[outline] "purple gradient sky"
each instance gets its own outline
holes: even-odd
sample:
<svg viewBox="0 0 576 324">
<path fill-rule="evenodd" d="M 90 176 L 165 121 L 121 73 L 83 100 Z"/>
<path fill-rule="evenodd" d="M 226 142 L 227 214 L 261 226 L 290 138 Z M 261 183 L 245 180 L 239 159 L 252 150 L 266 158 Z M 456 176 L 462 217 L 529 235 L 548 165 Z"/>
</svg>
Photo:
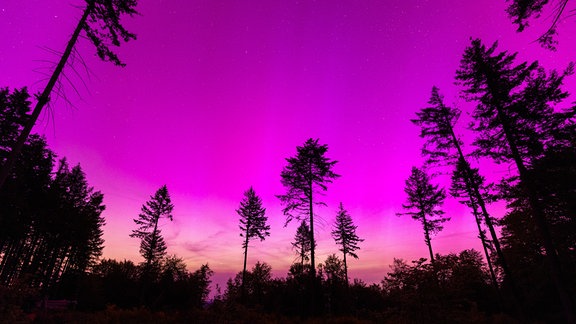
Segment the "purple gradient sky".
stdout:
<svg viewBox="0 0 576 324">
<path fill-rule="evenodd" d="M 272 228 L 270 237 L 262 243 L 255 242 L 249 251 L 249 264 L 262 260 L 271 264 L 277 275 L 284 276 L 295 256 L 289 247 L 297 224 L 283 228 L 284 219 L 276 194 L 281 194 L 280 173 L 286 161 L 307 138 L 318 138 L 329 146 L 328 157 L 339 161 L 334 170 L 343 176 L 330 186 L 325 199 L 329 207 L 319 210 L 318 257 L 320 261 L 336 250 L 329 233 L 340 200 L 356 221 L 360 237 L 365 238 L 358 260 L 350 261 L 350 276 L 379 283 L 395 256 L 410 260 L 428 256 L 419 224 L 408 218 L 395 217 L 405 199 L 403 187 L 412 165 L 421 164 L 419 130 L 408 121 L 426 103 L 433 85 L 439 86 L 449 102 L 466 109 L 453 80 L 460 58 L 471 37 L 479 37 L 489 44 L 498 39 L 501 48 L 520 52 L 520 59 L 539 60 L 548 68 L 564 68 L 576 53 L 576 38 L 568 33 L 571 26 L 562 27 L 559 52 L 547 52 L 532 41 L 546 28 L 546 21 L 538 22 L 524 34 L 517 34 L 505 14 L 505 0 L 483 1 L 304 1 L 141 1 L 139 16 L 124 22 L 139 38 L 117 50 L 128 66 L 123 69 L 98 61 L 90 44 L 84 39 L 77 46 L 91 73 L 75 64 L 86 88 L 69 68 L 67 74 L 78 89 L 79 95 L 67 84 L 64 89 L 73 107 L 57 99 L 51 111 L 43 114 L 34 131 L 45 134 L 51 148 L 74 164 L 81 163 L 91 184 L 106 195 L 105 257 L 140 261 L 138 240 L 128 238 L 142 204 L 163 184 L 167 184 L 175 205 L 174 222 L 161 224 L 170 252 L 182 256 L 192 270 L 207 262 L 216 271 L 218 283 L 242 268 L 242 254 L 236 210 L 245 190 L 252 185 L 263 200 Z M 79 16 L 81 1 L 28 1 L 4 0 L 0 5 L 0 86 L 18 87 L 27 86 L 35 93 L 45 85 L 44 74 L 58 58 L 44 48 L 63 50 Z M 466 208 L 449 198 L 445 208 L 452 220 L 432 242 L 435 252 L 445 253 L 479 246 L 474 221 Z M 484 165 L 483 173 L 498 179 L 507 170 L 507 166 Z M 571 77 L 567 89 L 572 90 L 576 82 Z M 504 209 L 492 207 L 496 215 Z"/>
</svg>

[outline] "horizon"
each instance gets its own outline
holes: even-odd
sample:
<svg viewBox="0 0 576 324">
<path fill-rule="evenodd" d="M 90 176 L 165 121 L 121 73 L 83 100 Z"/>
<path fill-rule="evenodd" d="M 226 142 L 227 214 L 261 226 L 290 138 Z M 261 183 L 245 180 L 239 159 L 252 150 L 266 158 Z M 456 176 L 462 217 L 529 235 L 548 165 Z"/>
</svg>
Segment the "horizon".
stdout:
<svg viewBox="0 0 576 324">
<path fill-rule="evenodd" d="M 258 260 L 271 264 L 274 275 L 284 277 L 296 256 L 289 245 L 295 235 L 297 222 L 284 227 L 285 218 L 276 195 L 284 193 L 279 173 L 306 138 L 317 138 L 329 147 L 326 156 L 338 162 L 333 170 L 342 176 L 329 186 L 324 199 L 328 206 L 319 210 L 317 264 L 333 253 L 340 255 L 329 233 L 340 201 L 357 224 L 359 237 L 366 240 L 360 244 L 359 259 L 349 261 L 349 278 L 360 278 L 371 284 L 381 282 L 394 258 L 415 260 L 428 255 L 420 225 L 408 217 L 396 217 L 405 201 L 404 184 L 412 166 L 421 166 L 419 128 L 409 122 L 421 108 L 426 107 L 432 86 L 437 85 L 448 103 L 465 111 L 458 127 L 470 151 L 472 135 L 465 128 L 466 113 L 472 106 L 461 99 L 453 78 L 465 47 L 478 36 L 487 46 L 498 40 L 500 50 L 518 51 L 518 61 L 540 61 L 545 69 L 565 69 L 576 51 L 576 38 L 561 30 L 558 52 L 549 52 L 533 42 L 546 22 L 538 23 L 519 35 L 505 14 L 505 3 L 462 3 L 456 0 L 436 6 L 431 3 L 413 4 L 400 1 L 353 3 L 309 2 L 228 4 L 224 2 L 141 3 L 137 10 L 142 14 L 122 22 L 139 37 L 117 50 L 126 67 L 122 69 L 96 59 L 93 46 L 83 39 L 77 48 L 91 73 L 78 64 L 79 75 L 68 71 L 80 95 L 69 85 L 64 89 L 73 107 L 60 98 L 36 125 L 33 131 L 46 136 L 50 148 L 73 165 L 80 163 L 91 186 L 104 194 L 105 217 L 103 258 L 142 260 L 138 252 L 139 240 L 128 237 L 141 207 L 158 188 L 167 184 L 174 206 L 174 222 L 162 222 L 169 253 L 182 257 L 191 271 L 207 263 L 215 273 L 213 282 L 222 285 L 242 269 L 242 243 L 236 211 L 245 191 L 251 186 L 262 199 L 271 227 L 271 236 L 262 242 L 253 241 L 248 252 L 248 269 Z M 6 39 L 0 46 L 1 87 L 29 87 L 31 95 L 44 86 L 42 73 L 54 57 L 46 48 L 62 51 L 81 11 L 68 3 L 33 4 L 10 1 L 0 5 L 0 24 Z M 443 209 L 452 218 L 431 242 L 435 253 L 445 254 L 471 248 L 481 251 L 476 225 L 468 208 L 449 196 Z M 481 161 L 480 173 L 493 181 L 512 171 L 508 166 Z M 489 207 L 493 216 L 500 218 L 506 210 L 502 202 Z M 447 187 L 449 176 L 439 174 L 433 181 Z M 564 89 L 574 89 L 576 82 L 571 75 Z M 559 106 L 568 107 L 573 95 Z"/>
</svg>

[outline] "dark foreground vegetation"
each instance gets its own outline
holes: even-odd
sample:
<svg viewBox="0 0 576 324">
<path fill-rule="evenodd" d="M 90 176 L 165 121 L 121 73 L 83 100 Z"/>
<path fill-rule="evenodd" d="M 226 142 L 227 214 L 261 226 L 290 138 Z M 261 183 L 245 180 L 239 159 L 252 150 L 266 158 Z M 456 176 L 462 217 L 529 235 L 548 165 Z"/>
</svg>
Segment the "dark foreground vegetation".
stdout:
<svg viewBox="0 0 576 324">
<path fill-rule="evenodd" d="M 369 285 L 357 279 L 350 284 L 346 284 L 343 262 L 333 254 L 320 265 L 315 280 L 310 277 L 310 266 L 295 263 L 285 278 L 272 278 L 270 265 L 259 263 L 245 273 L 245 288 L 243 294 L 241 288 L 242 271 L 228 281 L 225 291 L 208 300 L 211 270 L 206 266 L 192 273 L 186 271 L 181 260 L 169 256 L 156 279 L 142 283 L 142 268 L 129 261 L 101 260 L 90 273 L 78 278 L 63 278 L 57 289 L 50 293 L 51 299 L 74 299 L 78 303 L 66 310 L 42 309 L 39 291 L 22 282 L 3 288 L 0 309 L 3 319 L 15 322 L 130 322 L 147 323 L 170 322 L 291 322 L 299 321 L 326 322 L 440 323 L 449 322 L 467 322 L 474 323 L 514 321 L 513 310 L 505 308 L 507 296 L 500 296 L 494 286 L 490 285 L 480 254 L 472 249 L 457 254 L 436 255 L 436 269 L 423 259 L 408 263 L 399 259 L 395 260 L 390 272 L 380 284 Z M 315 301 L 310 300 L 311 296 L 317 296 Z"/>
</svg>

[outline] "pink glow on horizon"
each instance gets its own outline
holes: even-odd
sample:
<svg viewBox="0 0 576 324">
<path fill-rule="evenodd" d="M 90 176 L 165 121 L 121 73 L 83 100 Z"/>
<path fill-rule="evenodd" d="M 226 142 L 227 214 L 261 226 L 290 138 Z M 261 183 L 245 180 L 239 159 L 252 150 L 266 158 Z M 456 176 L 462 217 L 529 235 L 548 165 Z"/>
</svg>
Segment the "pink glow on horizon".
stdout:
<svg viewBox="0 0 576 324">
<path fill-rule="evenodd" d="M 319 210 L 318 259 L 321 263 L 330 252 L 339 254 L 329 234 L 338 203 L 342 201 L 358 225 L 359 236 L 365 239 L 359 252 L 360 259 L 350 261 L 350 274 L 370 282 L 380 282 L 395 256 L 410 260 L 428 256 L 419 224 L 409 218 L 396 216 L 405 200 L 404 183 L 413 165 L 421 165 L 419 130 L 408 121 L 427 103 L 432 85 L 438 85 L 449 103 L 469 108 L 458 96 L 459 88 L 453 84 L 455 72 L 470 37 L 480 37 L 487 45 L 498 39 L 501 50 L 520 51 L 519 59 L 540 61 L 547 68 L 565 68 L 576 52 L 576 39 L 565 26 L 557 53 L 545 51 L 532 41 L 545 29 L 545 22 L 536 23 L 525 33 L 518 35 L 504 13 L 505 1 L 468 1 L 416 2 L 398 1 L 250 1 L 246 2 L 204 1 L 140 2 L 140 15 L 125 23 L 139 38 L 117 50 L 127 65 L 124 70 L 98 61 L 90 44 L 85 39 L 77 47 L 93 74 L 89 78 L 81 67 L 79 71 L 88 88 L 79 85 L 80 99 L 69 86 L 65 89 L 75 108 L 58 99 L 51 114 L 44 114 L 35 131 L 46 135 L 51 148 L 74 164 L 81 163 L 91 185 L 104 193 L 107 207 L 104 257 L 140 261 L 137 240 L 128 238 L 141 206 L 161 185 L 167 184 L 175 205 L 174 222 L 162 224 L 170 252 L 184 258 L 192 270 L 207 262 L 219 274 L 231 275 L 241 269 L 242 259 L 236 210 L 245 190 L 251 185 L 262 198 L 272 227 L 272 235 L 265 242 L 255 242 L 248 252 L 250 265 L 259 260 L 269 262 L 277 275 L 284 276 L 295 256 L 289 247 L 297 225 L 284 226 L 284 219 L 276 194 L 284 193 L 279 177 L 285 162 L 308 137 L 329 145 L 328 157 L 339 161 L 334 170 L 343 176 L 331 185 L 325 197 L 328 207 Z M 57 59 L 41 47 L 62 50 L 81 12 L 66 2 L 41 3 L 10 0 L 0 3 L 0 86 L 13 88 L 28 85 L 33 94 L 44 86 L 43 76 L 34 70 L 51 65 L 40 61 Z M 449 198 L 445 209 L 452 219 L 432 242 L 435 252 L 445 253 L 480 247 L 475 225 L 468 209 Z M 507 167 L 487 165 L 480 172 L 497 180 Z M 491 209 L 498 217 L 504 209 L 497 205 Z M 572 90 L 576 84 L 572 77 L 565 89 Z M 439 177 L 435 181 L 446 183 L 446 177 Z M 67 75 L 78 81 L 71 70 Z"/>
</svg>

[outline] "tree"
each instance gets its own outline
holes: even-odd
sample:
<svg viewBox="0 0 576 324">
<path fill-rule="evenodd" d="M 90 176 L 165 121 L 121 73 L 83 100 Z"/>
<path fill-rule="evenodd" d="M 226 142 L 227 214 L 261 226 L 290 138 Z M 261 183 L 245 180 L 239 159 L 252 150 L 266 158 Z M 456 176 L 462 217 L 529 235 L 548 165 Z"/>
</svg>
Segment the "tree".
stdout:
<svg viewBox="0 0 576 324">
<path fill-rule="evenodd" d="M 264 262 L 259 261 L 252 267 L 251 271 L 246 270 L 244 273 L 237 273 L 234 279 L 230 278 L 227 283 L 226 299 L 232 301 L 239 297 L 239 293 L 246 294 L 242 297 L 244 304 L 258 304 L 262 305 L 266 296 L 269 297 L 269 289 L 272 278 L 272 269 L 270 265 Z M 245 279 L 245 283 L 240 281 Z M 245 288 L 241 288 L 244 283 Z"/>
<path fill-rule="evenodd" d="M 305 220 L 301 220 L 301 224 L 298 228 L 295 236 L 292 245 L 298 254 L 300 258 L 300 263 L 303 267 L 305 261 L 309 261 L 309 255 L 312 245 L 310 240 L 311 238 L 310 229 Z"/>
<path fill-rule="evenodd" d="M 465 50 L 456 78 L 465 88 L 466 100 L 478 102 L 473 115 L 475 122 L 472 128 L 479 134 L 474 143 L 478 147 L 476 155 L 491 157 L 496 163 L 513 163 L 518 171 L 519 186 L 525 196 L 536 227 L 541 237 L 548 261 L 551 276 L 565 311 L 566 320 L 570 322 L 576 321 L 570 296 L 565 287 L 559 259 L 549 228 L 541 198 L 538 195 L 537 181 L 530 171 L 531 166 L 539 159 L 543 157 L 548 147 L 553 146 L 555 141 L 553 129 L 558 115 L 554 113 L 553 106 L 569 96 L 561 88 L 564 78 L 573 72 L 572 64 L 562 75 L 554 71 L 549 74 L 535 62 L 530 64 L 526 62 L 515 65 L 516 54 L 510 54 L 503 52 L 496 54 L 497 42 L 487 49 L 478 38 Z"/>
<path fill-rule="evenodd" d="M 459 109 L 444 105 L 444 100 L 437 87 L 433 87 L 428 106 L 417 112 L 417 119 L 412 119 L 413 123 L 421 127 L 420 137 L 427 139 L 421 152 L 428 157 L 427 164 L 438 164 L 443 163 L 456 166 L 453 175 L 453 185 L 450 193 L 455 197 L 466 197 L 465 203 L 472 209 L 475 218 L 486 257 L 491 272 L 494 285 L 498 285 L 487 248 L 488 243 L 481 225 L 481 215 L 487 225 L 500 262 L 506 275 L 511 277 L 491 218 L 487 210 L 485 196 L 481 194 L 484 180 L 479 174 L 477 169 L 472 168 L 463 152 L 462 142 L 454 131 L 454 127 L 461 113 Z"/>
<path fill-rule="evenodd" d="M 310 226 L 310 237 L 311 247 L 310 251 L 311 267 L 311 273 L 312 277 L 316 277 L 315 258 L 314 217 L 314 205 L 327 206 L 324 202 L 318 201 L 317 196 L 323 192 L 327 191 L 327 185 L 340 176 L 332 170 L 337 161 L 332 161 L 324 155 L 328 149 L 328 145 L 320 145 L 317 139 L 308 139 L 303 146 L 297 146 L 297 155 L 286 159 L 288 163 L 281 172 L 281 183 L 287 190 L 286 194 L 277 196 L 284 206 L 283 212 L 287 218 L 285 226 L 293 219 L 301 220 L 306 218 Z"/>
<path fill-rule="evenodd" d="M 323 264 L 320 264 L 318 273 L 322 281 L 323 309 L 321 310 L 329 315 L 336 313 L 336 314 L 341 314 L 347 312 L 351 304 L 348 287 L 348 283 L 346 281 L 345 269 L 343 261 L 334 254 L 329 254 Z"/>
<path fill-rule="evenodd" d="M 0 162 L 4 163 L 10 153 L 10 149 L 14 144 L 21 130 L 27 122 L 31 103 L 27 88 L 15 89 L 11 92 L 9 88 L 0 88 Z"/>
<path fill-rule="evenodd" d="M 262 207 L 262 201 L 260 197 L 258 197 L 251 186 L 244 194 L 244 199 L 241 201 L 240 206 L 236 211 L 240 217 L 240 223 L 239 227 L 242 231 L 240 235 L 244 240 L 242 247 L 244 250 L 244 261 L 242 281 L 242 288 L 243 290 L 246 268 L 248 248 L 250 240 L 257 237 L 262 241 L 266 238 L 265 237 L 270 235 L 270 226 L 266 224 L 267 218 L 265 214 L 266 209 Z"/>
<path fill-rule="evenodd" d="M 138 275 L 139 271 L 138 266 L 129 260 L 119 261 L 112 259 L 103 259 L 93 267 L 92 274 L 101 280 L 97 289 L 103 296 L 104 302 L 113 304 L 121 308 L 132 308 L 137 306 L 138 298 Z"/>
<path fill-rule="evenodd" d="M 67 282 L 76 281 L 85 275 L 100 255 L 103 247 L 102 232 L 104 220 L 101 214 L 104 210 L 103 195 L 88 185 L 85 175 L 79 164 L 71 169 L 65 159 L 61 159 L 54 172 L 54 153 L 48 149 L 44 139 L 36 135 L 30 136 L 19 157 L 19 162 L 13 170 L 5 186 L 0 189 L 0 261 L 0 282 L 6 285 L 10 285 L 23 278 L 29 278 L 28 284 L 33 287 L 41 287 L 43 293 L 53 292 L 62 281 L 62 277 L 68 277 Z"/>
<path fill-rule="evenodd" d="M 550 4 L 550 0 L 505 0 L 511 3 L 506 10 L 509 16 L 517 26 L 517 31 L 522 32 L 525 28 L 529 26 L 529 20 L 532 18 L 539 18 L 544 8 Z M 574 10 L 567 10 L 567 5 L 570 0 L 559 0 L 554 6 L 552 14 L 552 22 L 547 31 L 542 34 L 538 39 L 538 41 L 543 47 L 551 50 L 555 50 L 558 43 L 556 39 L 558 34 L 557 30 L 558 24 L 561 20 L 561 18 L 567 18 L 572 16 L 572 14 L 566 14 L 567 11 L 570 12 Z"/>
<path fill-rule="evenodd" d="M 127 31 L 120 22 L 121 17 L 126 14 L 130 16 L 137 14 L 136 8 L 137 0 L 86 0 L 86 6 L 80 19 L 59 61 L 42 93 L 36 96 L 37 101 L 33 111 L 12 147 L 10 154 L 0 170 L 0 187 L 2 187 L 17 159 L 33 127 L 45 105 L 49 103 L 53 89 L 57 85 L 70 56 L 72 54 L 81 31 L 84 30 L 88 39 L 93 43 L 96 48 L 98 56 L 105 61 L 110 61 L 119 66 L 125 66 L 109 46 L 120 46 L 120 41 L 127 42 L 137 36 Z"/>
<path fill-rule="evenodd" d="M 382 281 L 385 295 L 391 304 L 390 309 L 397 308 L 402 314 L 405 322 L 454 322 L 471 321 L 489 321 L 488 317 L 482 320 L 477 311 L 490 313 L 499 311 L 494 292 L 488 283 L 488 277 L 480 253 L 474 250 L 464 250 L 457 254 L 453 253 L 446 255 L 436 254 L 435 266 L 428 264 L 424 258 L 414 261 L 410 264 L 401 259 L 394 259 L 394 263 L 390 266 L 391 270 Z"/>
<path fill-rule="evenodd" d="M 410 177 L 406 181 L 405 191 L 408 196 L 406 204 L 403 204 L 403 208 L 409 211 L 402 213 L 398 213 L 398 215 L 409 215 L 414 219 L 422 223 L 424 232 L 425 242 L 429 250 L 430 258 L 431 262 L 434 263 L 434 256 L 431 243 L 431 235 L 437 233 L 443 229 L 443 223 L 451 219 L 444 216 L 444 212 L 439 208 L 443 203 L 446 196 L 445 191 L 430 183 L 430 177 L 422 170 L 413 166 Z"/>
<path fill-rule="evenodd" d="M 158 227 L 161 218 L 166 218 L 172 221 L 172 212 L 174 207 L 167 189 L 166 185 L 164 185 L 156 191 L 156 192 L 142 207 L 138 219 L 133 219 L 138 228 L 132 231 L 131 237 L 138 238 L 141 240 L 140 249 L 140 253 L 144 258 L 145 273 L 150 275 L 153 270 L 159 270 L 161 260 L 166 254 L 167 247 L 165 242 Z"/>
<path fill-rule="evenodd" d="M 359 249 L 357 244 L 365 240 L 359 238 L 356 233 L 357 226 L 355 226 L 351 217 L 343 207 L 341 202 L 337 214 L 334 229 L 332 235 L 338 245 L 341 245 L 340 250 L 343 254 L 344 275 L 347 284 L 348 284 L 347 261 L 347 254 L 357 259 L 359 258 L 354 252 Z"/>
<path fill-rule="evenodd" d="M 495 232 L 491 217 L 488 215 L 484 214 L 485 206 L 485 197 L 489 194 L 481 195 L 483 194 L 476 195 L 476 190 L 479 194 L 479 189 L 484 187 L 485 178 L 480 175 L 478 168 L 473 168 L 464 160 L 460 159 L 452 175 L 452 184 L 450 190 L 451 195 L 456 198 L 465 198 L 461 202 L 472 208 L 472 213 L 475 219 L 479 233 L 479 237 L 481 241 L 491 276 L 492 282 L 495 287 L 499 287 L 489 250 L 492 251 L 492 243 L 496 247 L 497 255 L 502 266 L 504 274 L 512 281 L 512 278 L 505 258 L 501 248 L 499 240 Z M 481 217 L 489 220 L 485 222 L 489 224 L 490 232 L 493 236 L 493 242 L 489 241 L 486 236 L 486 232 L 481 225 Z M 478 208 L 483 204 L 482 215 Z"/>
<path fill-rule="evenodd" d="M 211 278 L 214 273 L 210 268 L 208 264 L 203 264 L 200 268 L 192 273 L 189 278 L 191 286 L 193 287 L 193 306 L 200 308 L 205 307 L 210 291 L 210 285 L 212 282 Z"/>
</svg>

